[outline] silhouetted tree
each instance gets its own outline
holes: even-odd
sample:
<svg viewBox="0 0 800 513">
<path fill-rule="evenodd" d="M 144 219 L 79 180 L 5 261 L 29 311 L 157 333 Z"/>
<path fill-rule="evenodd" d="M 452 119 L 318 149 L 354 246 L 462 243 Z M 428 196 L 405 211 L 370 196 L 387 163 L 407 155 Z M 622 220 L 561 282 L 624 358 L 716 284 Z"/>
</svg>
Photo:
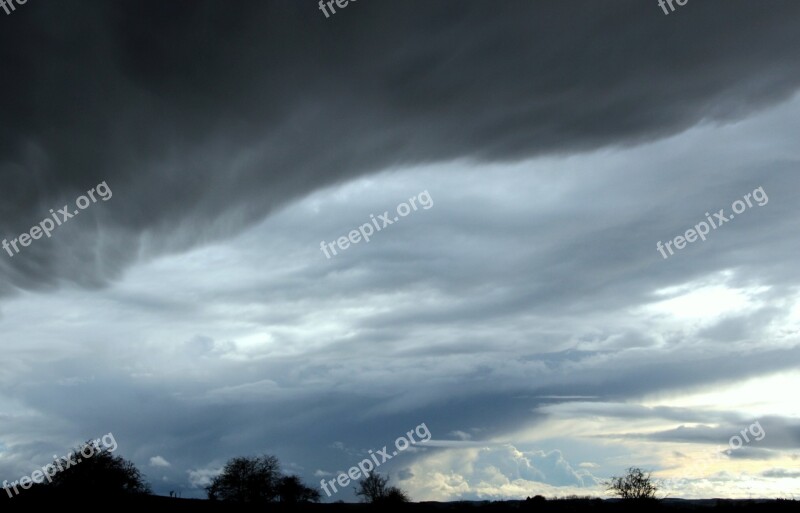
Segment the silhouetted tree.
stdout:
<svg viewBox="0 0 800 513">
<path fill-rule="evenodd" d="M 641 469 L 636 467 L 632 467 L 627 470 L 627 475 L 620 477 L 612 477 L 611 480 L 605 483 L 608 490 L 612 491 L 622 499 L 650 499 L 655 498 L 657 487 L 652 481 L 650 473 L 646 473 Z"/>
<path fill-rule="evenodd" d="M 221 474 L 215 477 L 206 489 L 209 499 L 243 503 L 265 503 L 274 501 L 278 495 L 278 486 L 281 478 L 279 460 L 274 456 L 265 455 L 260 457 L 237 457 L 228 461 Z"/>
<path fill-rule="evenodd" d="M 43 488 L 54 494 L 104 496 L 150 494 L 151 490 L 144 477 L 133 463 L 119 456 L 114 455 L 107 449 L 92 445 L 88 441 L 67 457 L 55 460 L 54 465 L 62 470 L 58 471 L 52 478 L 52 482 L 45 482 Z M 92 454 L 88 458 L 85 454 Z"/>
<path fill-rule="evenodd" d="M 384 497 L 377 502 L 392 503 L 405 503 L 410 501 L 410 499 L 406 492 L 397 487 L 392 486 L 387 489 L 385 497 Z"/>
<path fill-rule="evenodd" d="M 356 489 L 356 495 L 362 498 L 362 501 L 372 503 L 396 503 L 409 502 L 409 498 L 405 492 L 396 487 L 388 486 L 389 477 L 384 477 L 379 474 L 374 473 L 360 480 Z"/>
<path fill-rule="evenodd" d="M 540 495 L 536 495 L 533 497 L 527 497 L 526 499 L 526 503 L 533 504 L 531 505 L 541 506 L 546 503 L 546 499 L 544 496 Z"/>
<path fill-rule="evenodd" d="M 305 486 L 301 479 L 297 476 L 285 476 L 281 478 L 278 484 L 278 493 L 280 502 L 289 503 L 320 502 L 321 497 L 320 492 L 316 489 Z"/>
</svg>

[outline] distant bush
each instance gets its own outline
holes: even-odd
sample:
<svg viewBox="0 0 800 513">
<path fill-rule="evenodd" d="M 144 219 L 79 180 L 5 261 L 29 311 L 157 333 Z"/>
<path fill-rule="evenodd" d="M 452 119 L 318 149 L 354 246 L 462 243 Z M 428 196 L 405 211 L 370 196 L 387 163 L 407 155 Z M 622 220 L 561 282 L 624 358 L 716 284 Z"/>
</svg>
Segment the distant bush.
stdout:
<svg viewBox="0 0 800 513">
<path fill-rule="evenodd" d="M 152 493 L 149 485 L 145 482 L 144 477 L 133 463 L 104 449 L 98 450 L 90 457 L 81 459 L 78 464 L 69 465 L 69 458 L 61 458 L 57 459 L 58 466 L 65 469 L 55 475 L 51 482 L 43 484 L 42 488 L 48 492 L 59 495 L 82 496 L 146 495 Z M 79 454 L 86 448 L 90 446 L 90 441 L 80 447 L 75 449 L 74 454 Z"/>
<path fill-rule="evenodd" d="M 319 491 L 305 486 L 297 476 L 285 476 L 281 473 L 279 461 L 275 456 L 265 455 L 260 457 L 236 457 L 227 462 L 221 474 L 215 477 L 206 489 L 209 499 L 238 503 L 257 504 L 262 504 L 279 501 L 286 503 L 319 502 L 320 498 Z"/>
<path fill-rule="evenodd" d="M 363 502 L 390 504 L 405 503 L 411 501 L 405 492 L 398 488 L 393 486 L 388 486 L 389 477 L 384 477 L 376 473 L 368 476 L 360 480 L 356 491 L 356 495 L 362 498 Z"/>
<path fill-rule="evenodd" d="M 654 499 L 658 487 L 653 483 L 650 473 L 645 473 L 642 469 L 635 467 L 628 468 L 627 475 L 620 477 L 613 477 L 605 483 L 607 490 L 611 491 L 623 499 Z"/>
</svg>

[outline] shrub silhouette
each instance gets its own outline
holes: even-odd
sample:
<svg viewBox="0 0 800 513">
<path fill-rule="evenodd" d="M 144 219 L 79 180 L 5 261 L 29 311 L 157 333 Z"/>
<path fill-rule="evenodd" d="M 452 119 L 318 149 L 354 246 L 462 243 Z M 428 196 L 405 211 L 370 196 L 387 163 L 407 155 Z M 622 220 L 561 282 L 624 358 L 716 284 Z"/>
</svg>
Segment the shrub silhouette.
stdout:
<svg viewBox="0 0 800 513">
<path fill-rule="evenodd" d="M 652 481 L 650 473 L 646 473 L 641 469 L 637 467 L 632 467 L 627 470 L 627 475 L 620 477 L 612 477 L 606 484 L 607 490 L 612 491 L 618 496 L 623 499 L 654 499 L 658 487 Z"/>
<path fill-rule="evenodd" d="M 298 476 L 283 476 L 278 483 L 278 493 L 280 502 L 289 503 L 319 502 L 321 497 L 318 490 L 305 486 L 302 481 Z"/>
<path fill-rule="evenodd" d="M 144 481 L 144 477 L 133 463 L 119 456 L 114 455 L 106 449 L 93 446 L 88 442 L 74 450 L 75 456 L 57 459 L 54 463 L 64 470 L 57 473 L 52 478 L 52 482 L 46 483 L 42 486 L 43 490 L 56 495 L 80 496 L 84 495 L 95 496 L 109 496 L 150 494 L 151 490 L 148 484 Z M 93 454 L 87 458 L 85 454 Z"/>
<path fill-rule="evenodd" d="M 243 503 L 265 503 L 274 501 L 278 494 L 277 488 L 280 477 L 280 468 L 278 460 L 275 456 L 265 455 L 261 457 L 236 457 L 227 462 L 221 474 L 215 477 L 210 485 L 206 488 L 209 499 Z"/>
<path fill-rule="evenodd" d="M 409 502 L 410 499 L 406 493 L 397 487 L 388 486 L 389 477 L 384 477 L 376 473 L 368 476 L 360 480 L 356 489 L 356 495 L 362 498 L 362 501 L 372 503 L 400 503 Z"/>
<path fill-rule="evenodd" d="M 221 474 L 215 477 L 206 489 L 209 499 L 239 503 L 262 504 L 278 501 L 288 503 L 317 502 L 321 499 L 318 491 L 308 487 L 296 476 L 285 476 L 281 473 L 279 461 L 275 456 L 265 455 L 260 457 L 236 457 L 227 462 Z"/>
</svg>

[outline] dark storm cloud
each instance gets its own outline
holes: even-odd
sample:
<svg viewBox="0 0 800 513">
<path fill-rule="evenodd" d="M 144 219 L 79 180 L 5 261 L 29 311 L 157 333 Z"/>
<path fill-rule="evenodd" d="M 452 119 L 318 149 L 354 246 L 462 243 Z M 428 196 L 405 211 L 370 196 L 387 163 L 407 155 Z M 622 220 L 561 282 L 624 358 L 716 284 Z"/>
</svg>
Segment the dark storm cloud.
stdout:
<svg viewBox="0 0 800 513">
<path fill-rule="evenodd" d="M 770 478 L 800 478 L 800 471 L 792 469 L 775 468 L 762 472 L 762 476 Z"/>
<path fill-rule="evenodd" d="M 745 446 L 739 449 L 731 451 L 727 456 L 732 459 L 747 460 L 769 460 L 778 458 L 782 455 L 775 451 Z"/>
<path fill-rule="evenodd" d="M 731 458 L 760 459 L 776 456 L 776 451 L 796 448 L 800 439 L 800 423 L 795 418 L 775 416 L 766 416 L 755 420 L 732 414 L 723 414 L 712 412 L 695 411 L 694 416 L 699 417 L 706 416 L 702 422 L 719 421 L 720 425 L 713 427 L 703 425 L 692 427 L 682 425 L 676 428 L 643 435 L 634 434 L 624 435 L 633 438 L 639 437 L 659 441 L 699 443 L 715 443 L 727 445 L 731 437 L 748 435 L 748 443 L 729 454 Z"/>
<path fill-rule="evenodd" d="M 545 152 L 565 152 L 639 142 L 674 133 L 705 119 L 731 119 L 788 96 L 800 82 L 796 53 L 800 37 L 795 24 L 800 7 L 796 2 L 698 1 L 667 17 L 654 2 L 472 2 L 360 2 L 326 20 L 313 2 L 132 2 L 31 3 L 1 21 L 0 58 L 5 87 L 0 99 L 0 178 L 4 186 L 0 214 L 3 235 L 11 239 L 40 221 L 50 208 L 59 208 L 104 179 L 116 194 L 108 204 L 93 207 L 49 240 L 39 240 L 12 259 L 2 254 L 0 295 L 14 286 L 29 288 L 55 285 L 61 279 L 95 287 L 120 274 L 136 258 L 184 248 L 239 231 L 289 201 L 322 186 L 393 166 L 458 158 L 512 161 Z"/>
</svg>

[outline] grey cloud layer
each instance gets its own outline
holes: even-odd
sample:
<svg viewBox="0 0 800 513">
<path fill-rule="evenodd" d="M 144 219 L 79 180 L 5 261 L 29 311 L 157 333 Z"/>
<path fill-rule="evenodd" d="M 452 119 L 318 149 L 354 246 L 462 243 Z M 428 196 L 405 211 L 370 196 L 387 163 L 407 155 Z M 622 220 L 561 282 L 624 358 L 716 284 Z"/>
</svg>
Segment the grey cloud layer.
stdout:
<svg viewBox="0 0 800 513">
<path fill-rule="evenodd" d="M 142 466 L 161 493 L 207 479 L 230 455 L 272 452 L 308 479 L 353 463 L 340 446 L 359 451 L 384 445 L 402 427 L 425 421 L 435 433 L 470 433 L 470 441 L 442 440 L 395 463 L 407 481 L 427 480 L 414 465 L 416 458 L 483 444 L 494 449 L 479 459 L 513 477 L 574 486 L 594 483 L 576 461 L 630 463 L 638 443 L 722 442 L 746 424 L 736 412 L 635 405 L 645 396 L 707 389 L 798 367 L 800 360 L 793 310 L 800 279 L 797 268 L 799 98 L 780 104 L 799 86 L 797 2 L 702 1 L 666 18 L 654 2 L 359 2 L 327 21 L 311 1 L 279 3 L 157 2 L 27 3 L 0 30 L 0 69 L 9 79 L 0 98 L 0 227 L 12 236 L 104 179 L 115 195 L 13 260 L 0 257 L 0 294 L 75 282 L 80 286 L 4 299 L 0 325 L 5 365 L 0 371 L 0 445 L 3 475 L 20 475 L 90 434 L 114 431 L 122 454 Z M 524 428 L 537 429 L 559 415 L 577 425 L 600 415 L 622 423 L 719 424 L 717 429 L 688 428 L 620 438 L 617 449 L 580 449 L 603 437 L 587 429 L 572 438 L 524 444 L 510 438 Z M 384 236 L 328 262 L 317 248 L 326 241 L 427 187 L 437 205 L 423 216 L 412 216 Z M 654 249 L 657 239 L 668 240 L 759 185 L 771 200 L 665 262 Z M 713 313 L 674 317 L 654 306 L 710 285 L 747 294 L 745 308 L 713 304 L 725 294 L 690 305 Z M 735 458 L 771 457 L 797 443 L 797 421 L 775 415 L 767 419 L 764 446 L 736 452 Z M 322 188 L 388 168 L 401 170 L 327 189 Z M 713 122 L 742 118 L 744 123 L 721 126 Z M 157 456 L 170 467 L 147 466 Z M 620 471 L 601 466 L 593 475 Z M 544 153 L 570 154 L 523 160 Z"/>
<path fill-rule="evenodd" d="M 118 276 L 136 258 L 180 249 L 234 233 L 291 200 L 327 184 L 398 165 L 457 158 L 514 160 L 544 152 L 563 152 L 643 141 L 679 131 L 701 120 L 737 118 L 764 104 L 785 98 L 800 82 L 796 49 L 800 44 L 795 24 L 800 8 L 796 1 L 773 1 L 766 6 L 742 0 L 694 3 L 677 18 L 665 18 L 656 5 L 631 0 L 612 3 L 513 0 L 490 5 L 480 2 L 363 2 L 327 21 L 313 2 L 133 2 L 26 5 L 0 31 L 0 70 L 8 78 L 0 103 L 0 179 L 5 186 L 0 209 L 0 226 L 5 234 L 16 234 L 31 227 L 49 208 L 59 207 L 102 179 L 116 191 L 113 205 L 88 213 L 68 231 L 28 249 L 26 257 L 0 261 L 0 295 L 12 287 L 35 288 L 55 285 L 61 279 L 92 287 Z"/>
</svg>

